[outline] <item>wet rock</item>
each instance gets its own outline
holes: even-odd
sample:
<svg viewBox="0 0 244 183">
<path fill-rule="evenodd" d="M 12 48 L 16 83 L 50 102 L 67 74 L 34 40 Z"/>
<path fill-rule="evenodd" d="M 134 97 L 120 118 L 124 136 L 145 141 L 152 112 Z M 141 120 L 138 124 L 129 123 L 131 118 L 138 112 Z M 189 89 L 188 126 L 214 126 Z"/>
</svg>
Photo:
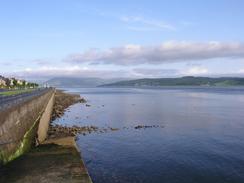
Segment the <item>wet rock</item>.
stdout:
<svg viewBox="0 0 244 183">
<path fill-rule="evenodd" d="M 86 103 L 87 101 L 83 98 L 82 98 L 78 101 L 81 103 Z"/>
<path fill-rule="evenodd" d="M 75 126 L 70 127 L 58 125 L 51 125 L 49 129 L 48 135 L 49 133 L 49 138 L 59 137 L 72 136 L 76 136 L 78 134 L 84 134 L 82 135 L 89 133 L 97 132 L 99 129 L 98 127 L 94 126 L 82 126 L 82 127 L 74 125 Z"/>
<path fill-rule="evenodd" d="M 111 131 L 118 131 L 120 129 L 116 128 L 110 128 Z"/>
<path fill-rule="evenodd" d="M 65 109 L 66 109 L 71 105 L 79 102 L 81 103 L 85 103 L 86 101 L 84 98 L 80 98 L 80 95 L 65 93 L 59 90 L 57 90 L 55 94 L 55 100 L 53 110 L 52 116 L 52 120 L 56 120 L 54 119 L 59 118 L 64 114 Z"/>
<path fill-rule="evenodd" d="M 153 125 L 140 125 L 133 127 L 136 129 L 140 129 L 153 128 Z"/>
<path fill-rule="evenodd" d="M 135 126 L 134 129 L 140 129 L 153 128 L 164 128 L 164 126 L 156 125 L 137 125 L 139 126 Z"/>
</svg>

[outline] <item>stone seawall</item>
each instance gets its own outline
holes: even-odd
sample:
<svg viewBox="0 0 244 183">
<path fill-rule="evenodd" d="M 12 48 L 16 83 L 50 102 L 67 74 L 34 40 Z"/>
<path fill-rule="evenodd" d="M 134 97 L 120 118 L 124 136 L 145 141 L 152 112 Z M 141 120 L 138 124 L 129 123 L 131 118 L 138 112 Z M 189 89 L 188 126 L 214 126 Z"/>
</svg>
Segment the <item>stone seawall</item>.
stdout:
<svg viewBox="0 0 244 183">
<path fill-rule="evenodd" d="M 52 108 L 54 95 L 54 90 L 50 89 L 44 94 L 40 96 L 36 96 L 29 100 L 7 109 L 0 111 L 0 165 L 8 162 L 12 160 L 26 152 L 30 150 L 31 147 L 34 143 L 39 123 L 41 119 L 40 125 L 43 125 L 43 130 L 38 131 L 39 136 L 39 140 L 42 141 L 45 139 L 45 135 L 47 130 L 50 118 L 52 112 Z M 46 122 L 48 119 L 48 123 Z"/>
</svg>

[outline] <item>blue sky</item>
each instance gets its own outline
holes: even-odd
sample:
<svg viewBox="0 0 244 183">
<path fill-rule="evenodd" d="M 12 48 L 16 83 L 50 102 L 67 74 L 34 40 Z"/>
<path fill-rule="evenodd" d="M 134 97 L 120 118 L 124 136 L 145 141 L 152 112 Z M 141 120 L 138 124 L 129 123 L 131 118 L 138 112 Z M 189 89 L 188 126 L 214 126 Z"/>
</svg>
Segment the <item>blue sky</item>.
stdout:
<svg viewBox="0 0 244 183">
<path fill-rule="evenodd" d="M 244 20 L 244 1 L 240 0 L 207 0 L 203 1 L 189 0 L 170 0 L 166 1 L 160 0 L 125 0 L 121 1 L 103 0 L 58 0 L 26 1 L 10 0 L 0 2 L 0 73 L 6 75 L 27 78 L 64 76 L 87 77 L 176 77 L 185 75 L 222 76 L 242 76 L 244 72 Z"/>
</svg>

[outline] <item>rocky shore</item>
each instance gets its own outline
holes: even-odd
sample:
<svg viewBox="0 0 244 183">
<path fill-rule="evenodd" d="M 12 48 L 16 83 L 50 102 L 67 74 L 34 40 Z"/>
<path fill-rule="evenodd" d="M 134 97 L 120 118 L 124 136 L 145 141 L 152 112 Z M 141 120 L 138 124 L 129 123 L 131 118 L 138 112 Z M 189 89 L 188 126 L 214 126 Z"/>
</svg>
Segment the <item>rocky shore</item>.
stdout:
<svg viewBox="0 0 244 183">
<path fill-rule="evenodd" d="M 66 108 L 67 108 L 71 105 L 77 103 L 84 103 L 87 101 L 83 98 L 81 98 L 79 94 L 74 94 L 66 93 L 60 90 L 57 90 L 55 94 L 55 102 L 54 104 L 52 116 L 52 120 L 56 120 L 54 119 L 61 117 L 64 113 Z"/>
<path fill-rule="evenodd" d="M 81 134 L 86 135 L 88 133 L 94 132 L 98 131 L 98 127 L 94 126 L 85 126 L 81 127 L 75 126 L 69 127 L 58 125 L 51 125 L 49 128 L 48 135 L 49 139 L 52 138 L 58 138 L 70 136 L 76 136 L 77 134 Z"/>
<path fill-rule="evenodd" d="M 113 128 L 111 127 L 103 128 L 91 125 L 92 126 L 82 126 L 82 127 L 74 125 L 75 126 L 70 127 L 58 125 L 50 125 L 48 133 L 48 139 L 57 138 L 65 137 L 70 136 L 75 136 L 78 134 L 86 135 L 92 133 L 105 133 L 111 131 L 116 131 L 120 129 L 118 128 Z"/>
<path fill-rule="evenodd" d="M 92 133 L 103 133 L 121 130 L 121 129 L 125 130 L 132 129 L 138 130 L 152 128 L 164 128 L 164 126 L 156 125 L 140 125 L 128 127 L 119 128 L 109 127 L 99 127 L 91 125 L 89 126 L 75 126 L 77 125 L 71 126 L 64 126 L 50 123 L 49 129 L 48 132 L 48 138 L 46 139 L 51 139 L 67 137 L 74 137 L 79 134 L 84 135 L 86 135 Z M 85 99 L 80 97 L 80 95 L 74 94 L 65 93 L 62 91 L 58 90 L 55 95 L 55 101 L 53 111 L 52 119 L 60 118 L 64 113 L 67 108 L 71 105 L 77 103 L 86 103 Z M 84 104 L 88 107 L 90 107 L 90 104 Z"/>
<path fill-rule="evenodd" d="M 50 125 L 48 133 L 48 139 L 59 138 L 67 137 L 71 136 L 74 137 L 79 134 L 84 135 L 84 136 L 91 133 L 104 133 L 121 130 L 121 129 L 125 130 L 134 129 L 139 130 L 151 128 L 164 128 L 164 126 L 154 125 L 139 125 L 132 127 L 124 127 L 120 129 L 121 128 L 105 127 L 99 127 L 91 125 L 92 126 L 81 126 L 83 127 L 77 126 L 75 125 L 70 127 L 58 125 Z"/>
</svg>

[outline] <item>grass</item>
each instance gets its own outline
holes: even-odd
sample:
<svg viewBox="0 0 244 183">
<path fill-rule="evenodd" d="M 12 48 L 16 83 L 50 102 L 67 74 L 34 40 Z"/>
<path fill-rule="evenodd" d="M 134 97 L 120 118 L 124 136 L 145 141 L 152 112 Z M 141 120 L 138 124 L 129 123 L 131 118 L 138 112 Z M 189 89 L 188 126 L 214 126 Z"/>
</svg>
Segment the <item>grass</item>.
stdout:
<svg viewBox="0 0 244 183">
<path fill-rule="evenodd" d="M 23 93 L 31 92 L 35 89 L 21 89 L 17 90 L 12 90 L 1 92 L 0 91 L 0 96 L 8 96 L 15 95 Z"/>
</svg>

